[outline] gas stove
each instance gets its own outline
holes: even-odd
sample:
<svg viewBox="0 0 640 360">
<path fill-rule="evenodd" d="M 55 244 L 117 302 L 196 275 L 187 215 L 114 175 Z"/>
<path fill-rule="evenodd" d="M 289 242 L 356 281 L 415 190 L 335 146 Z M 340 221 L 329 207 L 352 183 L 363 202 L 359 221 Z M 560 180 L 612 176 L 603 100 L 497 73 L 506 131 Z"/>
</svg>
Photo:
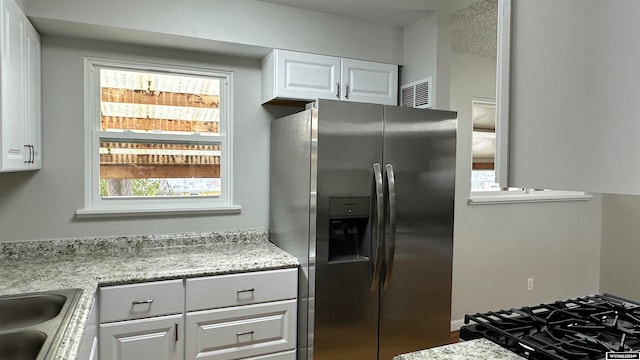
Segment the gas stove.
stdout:
<svg viewBox="0 0 640 360">
<path fill-rule="evenodd" d="M 545 360 L 594 360 L 607 358 L 607 353 L 613 358 L 620 353 L 628 356 L 635 352 L 640 352 L 640 303 L 608 294 L 584 297 L 516 309 L 496 311 L 465 316 L 465 325 L 460 330 L 460 337 L 463 341 L 484 337 L 528 359 Z M 635 357 L 617 357 L 639 359 Z"/>
</svg>

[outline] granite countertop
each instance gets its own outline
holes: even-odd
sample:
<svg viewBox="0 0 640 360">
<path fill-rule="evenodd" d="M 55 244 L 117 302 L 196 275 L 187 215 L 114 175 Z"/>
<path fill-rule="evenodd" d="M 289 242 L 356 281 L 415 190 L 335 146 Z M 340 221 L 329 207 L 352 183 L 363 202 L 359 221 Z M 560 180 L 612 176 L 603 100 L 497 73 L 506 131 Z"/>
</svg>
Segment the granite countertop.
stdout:
<svg viewBox="0 0 640 360">
<path fill-rule="evenodd" d="M 156 236 L 122 237 L 91 239 L 73 239 L 9 243 L 0 243 L 0 295 L 5 295 L 71 288 L 83 289 L 80 299 L 54 358 L 58 360 L 75 359 L 97 290 L 98 285 L 157 280 L 296 267 L 298 263 L 297 259 L 267 241 L 267 230 L 250 230 L 222 233 L 200 234 L 172 234 Z"/>
<path fill-rule="evenodd" d="M 464 341 L 457 343 L 433 348 L 396 356 L 392 360 L 523 360 L 524 358 L 486 339 L 475 339 L 477 340 Z"/>
</svg>

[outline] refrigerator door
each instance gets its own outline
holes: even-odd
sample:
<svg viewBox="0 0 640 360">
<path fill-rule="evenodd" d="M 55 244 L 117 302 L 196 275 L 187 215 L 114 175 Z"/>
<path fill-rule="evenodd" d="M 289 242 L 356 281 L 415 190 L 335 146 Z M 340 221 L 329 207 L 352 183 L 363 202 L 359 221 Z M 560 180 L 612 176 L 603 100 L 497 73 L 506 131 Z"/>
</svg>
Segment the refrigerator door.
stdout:
<svg viewBox="0 0 640 360">
<path fill-rule="evenodd" d="M 382 166 L 378 174 L 378 181 L 375 180 L 374 164 L 382 164 L 383 106 L 377 105 L 319 100 L 315 110 L 318 124 L 317 147 L 317 193 L 315 295 L 313 322 L 310 327 L 313 331 L 313 360 L 355 359 L 370 360 L 377 358 L 378 323 L 378 291 L 375 285 L 372 292 L 373 270 L 373 258 L 372 249 L 376 248 L 375 237 L 371 235 L 376 225 L 377 191 L 382 201 Z"/>
<path fill-rule="evenodd" d="M 395 208 L 387 211 L 387 250 L 394 259 L 388 259 L 387 268 L 392 269 L 381 290 L 379 360 L 390 360 L 396 355 L 446 343 L 449 337 L 451 292 L 454 201 L 455 159 L 457 116 L 455 112 L 392 107 L 384 107 L 384 144 L 385 186 L 392 186 L 386 192 L 395 193 Z M 388 231 L 396 226 L 395 240 Z M 395 224 L 389 220 L 391 214 L 395 216 Z"/>
</svg>

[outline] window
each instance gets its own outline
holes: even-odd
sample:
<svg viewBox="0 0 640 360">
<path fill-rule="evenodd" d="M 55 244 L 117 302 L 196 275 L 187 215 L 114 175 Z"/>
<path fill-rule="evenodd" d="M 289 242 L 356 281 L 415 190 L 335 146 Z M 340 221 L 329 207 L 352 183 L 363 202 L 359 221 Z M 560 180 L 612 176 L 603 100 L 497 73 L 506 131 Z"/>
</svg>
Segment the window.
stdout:
<svg viewBox="0 0 640 360">
<path fill-rule="evenodd" d="M 555 191 L 543 189 L 532 189 L 514 188 L 502 189 L 497 182 L 495 170 L 496 138 L 496 99 L 473 98 L 472 103 L 472 156 L 471 197 L 468 204 L 497 203 L 508 203 L 576 200 L 587 200 L 592 198 L 583 192 L 567 191 Z"/>
<path fill-rule="evenodd" d="M 231 90 L 231 72 L 94 59 L 86 59 L 86 162 L 85 209 L 77 211 L 78 216 L 164 213 L 189 211 L 194 212 L 221 210 L 232 211 L 240 209 L 232 205 L 231 172 Z"/>
</svg>

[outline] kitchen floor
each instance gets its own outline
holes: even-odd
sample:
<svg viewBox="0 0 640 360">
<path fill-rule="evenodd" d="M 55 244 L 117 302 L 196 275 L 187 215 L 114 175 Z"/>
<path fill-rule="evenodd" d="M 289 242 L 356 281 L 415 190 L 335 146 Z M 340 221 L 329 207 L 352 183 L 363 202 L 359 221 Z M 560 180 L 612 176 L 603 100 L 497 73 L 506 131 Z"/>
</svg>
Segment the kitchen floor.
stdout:
<svg viewBox="0 0 640 360">
<path fill-rule="evenodd" d="M 450 333 L 450 343 L 455 343 L 459 342 L 459 331 L 455 331 Z"/>
</svg>

